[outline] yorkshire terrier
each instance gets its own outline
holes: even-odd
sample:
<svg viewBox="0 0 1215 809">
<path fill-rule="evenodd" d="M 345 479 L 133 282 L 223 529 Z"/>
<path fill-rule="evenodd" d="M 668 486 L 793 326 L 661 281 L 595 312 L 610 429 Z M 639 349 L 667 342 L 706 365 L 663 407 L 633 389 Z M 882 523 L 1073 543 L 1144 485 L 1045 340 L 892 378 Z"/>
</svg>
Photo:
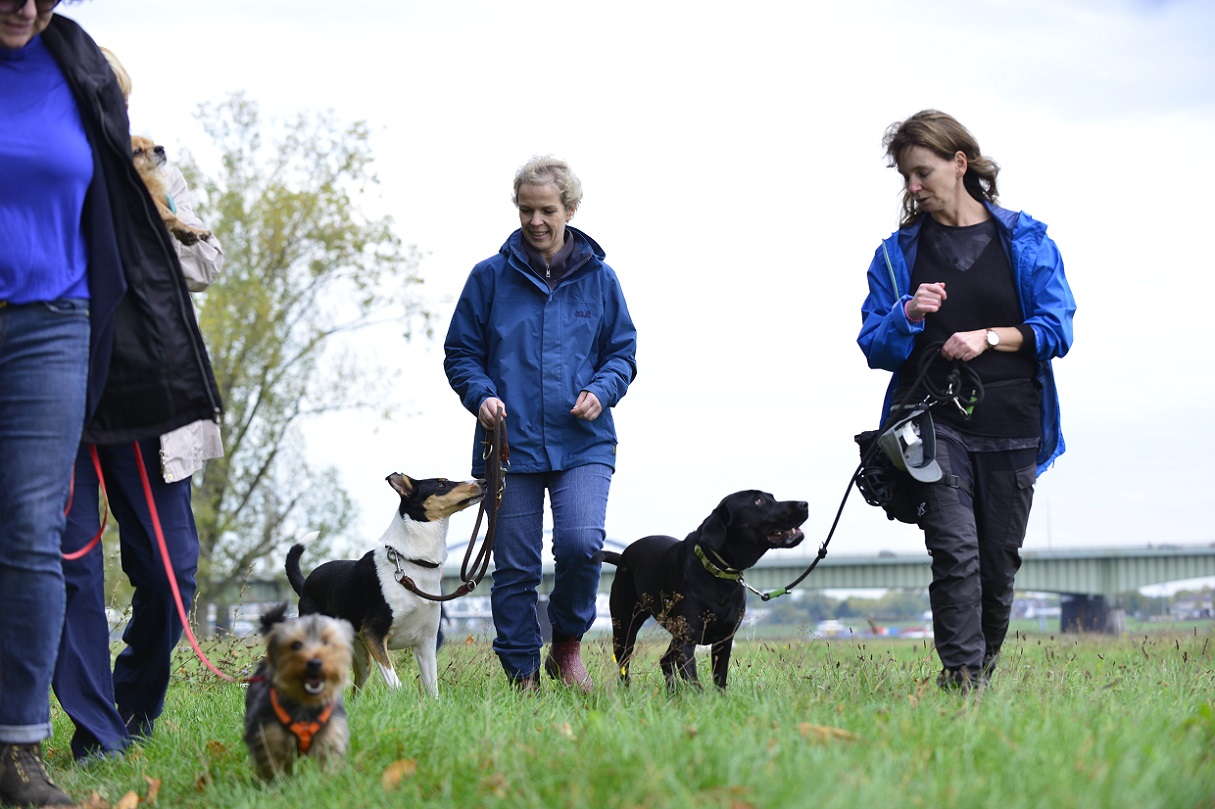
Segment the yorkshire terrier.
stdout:
<svg viewBox="0 0 1215 809">
<path fill-rule="evenodd" d="M 290 774 L 298 757 L 308 755 L 317 758 L 323 769 L 328 769 L 344 760 L 349 738 L 347 715 L 342 698 L 342 690 L 348 683 L 352 660 L 353 628 L 347 621 L 319 615 L 308 615 L 292 620 L 285 619 L 286 605 L 281 604 L 262 615 L 261 632 L 266 639 L 267 653 L 249 682 L 245 702 L 244 738 L 258 775 L 267 782 L 280 773 Z"/>
<path fill-rule="evenodd" d="M 145 137 L 132 136 L 132 157 L 137 170 L 148 189 L 164 224 L 173 236 L 184 245 L 196 244 L 200 240 L 208 240 L 212 234 L 209 230 L 189 225 L 178 218 L 168 204 L 169 198 L 164 168 L 167 158 L 164 147 Z"/>
</svg>

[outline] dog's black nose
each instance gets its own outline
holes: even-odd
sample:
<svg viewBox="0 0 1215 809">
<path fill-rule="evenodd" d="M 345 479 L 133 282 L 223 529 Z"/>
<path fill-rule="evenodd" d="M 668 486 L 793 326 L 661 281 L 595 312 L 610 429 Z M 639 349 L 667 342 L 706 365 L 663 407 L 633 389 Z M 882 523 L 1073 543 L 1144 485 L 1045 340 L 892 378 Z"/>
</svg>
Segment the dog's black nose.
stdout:
<svg viewBox="0 0 1215 809">
<path fill-rule="evenodd" d="M 318 658 L 311 658 L 307 663 L 307 669 L 310 675 L 314 675 L 319 674 L 324 663 Z"/>
<path fill-rule="evenodd" d="M 165 148 L 160 145 L 155 146 L 153 151 L 160 156 L 165 156 Z"/>
</svg>

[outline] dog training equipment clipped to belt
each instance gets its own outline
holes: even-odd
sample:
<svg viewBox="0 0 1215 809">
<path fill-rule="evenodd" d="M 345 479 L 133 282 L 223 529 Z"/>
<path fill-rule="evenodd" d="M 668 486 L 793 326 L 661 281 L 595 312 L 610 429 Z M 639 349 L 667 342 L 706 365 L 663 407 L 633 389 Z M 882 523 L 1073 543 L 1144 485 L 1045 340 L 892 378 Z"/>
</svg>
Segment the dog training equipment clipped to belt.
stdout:
<svg viewBox="0 0 1215 809">
<path fill-rule="evenodd" d="M 484 441 L 483 457 L 486 462 L 486 493 L 480 504 L 475 524 L 462 561 L 460 576 L 462 584 L 450 594 L 433 594 L 422 591 L 409 576 L 405 575 L 399 564 L 396 574 L 397 581 L 416 596 L 433 601 L 447 601 L 466 595 L 476 588 L 484 578 L 491 560 L 498 512 L 506 484 L 506 476 L 509 466 L 509 448 L 506 429 L 505 416 L 499 410 L 493 430 L 486 430 Z M 473 552 L 483 519 L 488 514 L 486 536 L 474 558 Z"/>
<path fill-rule="evenodd" d="M 787 594 L 807 577 L 827 554 L 827 548 L 839 523 L 845 505 L 854 484 L 869 504 L 886 508 L 891 519 L 916 523 L 915 504 L 908 511 L 903 496 L 907 490 L 898 486 L 899 474 L 927 482 L 939 482 L 958 486 L 956 475 L 944 480 L 935 458 L 935 433 L 929 410 L 933 406 L 951 402 L 967 419 L 983 395 L 982 383 L 975 371 L 964 363 L 955 362 L 944 390 L 934 386 L 928 376 L 928 371 L 944 344 L 938 341 L 925 347 L 921 358 L 918 376 L 901 402 L 892 407 L 886 421 L 879 430 L 865 432 L 854 438 L 861 447 L 861 462 L 851 477 L 827 536 L 810 565 L 792 583 L 766 594 L 743 582 L 745 587 L 764 601 Z M 919 404 L 910 403 L 917 390 L 922 387 L 927 392 Z M 969 387 L 964 387 L 961 376 L 967 374 Z M 891 512 L 892 507 L 898 509 L 897 514 Z"/>
</svg>

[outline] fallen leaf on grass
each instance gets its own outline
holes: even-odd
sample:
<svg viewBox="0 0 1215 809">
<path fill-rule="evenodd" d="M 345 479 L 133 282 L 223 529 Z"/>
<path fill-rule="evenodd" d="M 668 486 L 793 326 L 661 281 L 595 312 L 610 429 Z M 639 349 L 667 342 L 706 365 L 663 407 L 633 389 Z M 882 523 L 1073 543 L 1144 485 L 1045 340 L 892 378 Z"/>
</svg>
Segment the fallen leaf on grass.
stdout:
<svg viewBox="0 0 1215 809">
<path fill-rule="evenodd" d="M 573 740 L 575 736 L 571 726 L 568 722 L 559 725 L 555 725 L 555 728 L 560 736 L 567 739 Z"/>
<path fill-rule="evenodd" d="M 145 798 L 145 802 L 151 804 L 156 803 L 161 783 L 161 779 L 154 779 L 145 775 L 144 777 L 148 784 L 148 790 Z"/>
<path fill-rule="evenodd" d="M 817 725 L 803 722 L 798 725 L 799 731 L 804 738 L 813 739 L 820 741 L 828 741 L 834 739 L 839 739 L 847 741 L 852 741 L 858 738 L 855 734 L 842 728 Z"/>
<path fill-rule="evenodd" d="M 493 793 L 497 798 L 501 799 L 506 796 L 508 784 L 506 777 L 500 773 L 494 773 L 482 779 L 481 785 L 485 790 Z"/>
<path fill-rule="evenodd" d="M 397 760 L 387 767 L 382 774 L 380 779 L 382 787 L 387 791 L 391 791 L 397 788 L 402 781 L 413 776 L 417 769 L 417 762 L 411 759 Z"/>
<path fill-rule="evenodd" d="M 135 809 L 139 804 L 139 797 L 133 790 L 128 792 L 114 805 L 114 809 Z"/>
</svg>

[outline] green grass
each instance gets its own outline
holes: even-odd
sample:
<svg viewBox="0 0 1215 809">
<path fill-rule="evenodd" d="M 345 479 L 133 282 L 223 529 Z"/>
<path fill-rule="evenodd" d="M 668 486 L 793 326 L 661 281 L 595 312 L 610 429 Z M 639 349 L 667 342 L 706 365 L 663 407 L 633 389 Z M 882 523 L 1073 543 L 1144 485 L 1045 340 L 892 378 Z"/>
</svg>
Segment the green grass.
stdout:
<svg viewBox="0 0 1215 809">
<path fill-rule="evenodd" d="M 934 685 L 937 663 L 930 640 L 752 641 L 736 645 L 728 692 L 666 691 L 656 660 L 666 642 L 656 629 L 644 634 L 631 688 L 616 683 L 608 641 L 596 638 L 583 649 L 598 688 L 588 697 L 544 682 L 539 696 L 520 695 L 508 686 L 487 643 L 449 642 L 440 652 L 440 702 L 428 701 L 412 685 L 417 671 L 409 654 L 396 659 L 407 688 L 391 693 L 376 676 L 362 695 L 347 695 L 352 741 L 347 765 L 325 774 L 308 762 L 292 777 L 264 786 L 254 777 L 241 738 L 243 690 L 206 672 L 185 648 L 155 737 L 121 759 L 75 768 L 67 750 L 71 722 L 56 709 L 48 757 L 53 777 L 75 797 L 115 803 L 131 790 L 147 801 L 150 779 L 158 782 L 158 807 L 584 807 L 736 809 L 894 807 L 1081 807 L 1191 809 L 1215 807 L 1215 639 L 1210 624 L 1183 634 L 1107 638 L 1018 634 L 1010 639 L 992 686 L 979 699 L 941 692 Z M 220 669 L 235 673 L 257 653 L 234 645 L 208 649 Z M 383 784 L 386 771 L 402 776 L 391 788 Z"/>
</svg>

